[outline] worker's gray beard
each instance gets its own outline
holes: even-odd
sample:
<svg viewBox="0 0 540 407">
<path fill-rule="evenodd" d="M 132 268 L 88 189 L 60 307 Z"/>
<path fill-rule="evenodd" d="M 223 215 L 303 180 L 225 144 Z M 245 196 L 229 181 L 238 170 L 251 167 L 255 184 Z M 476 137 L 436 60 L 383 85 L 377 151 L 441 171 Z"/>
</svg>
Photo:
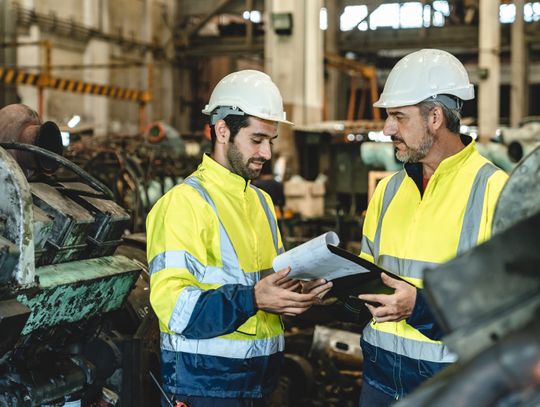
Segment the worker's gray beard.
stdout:
<svg viewBox="0 0 540 407">
<path fill-rule="evenodd" d="M 260 174 L 261 170 L 253 170 L 248 167 L 250 163 L 254 161 L 259 161 L 251 158 L 244 162 L 245 158 L 240 151 L 232 141 L 228 150 L 227 154 L 227 158 L 229 162 L 232 172 L 242 177 L 247 180 L 252 180 L 257 178 Z M 262 162 L 262 160 L 258 160 Z"/>
<path fill-rule="evenodd" d="M 400 161 L 406 163 L 414 163 L 418 162 L 424 158 L 427 154 L 433 145 L 435 140 L 435 134 L 426 126 L 424 135 L 422 139 L 418 148 L 411 148 L 403 141 L 404 145 L 408 148 L 404 151 L 396 150 L 396 158 Z"/>
</svg>

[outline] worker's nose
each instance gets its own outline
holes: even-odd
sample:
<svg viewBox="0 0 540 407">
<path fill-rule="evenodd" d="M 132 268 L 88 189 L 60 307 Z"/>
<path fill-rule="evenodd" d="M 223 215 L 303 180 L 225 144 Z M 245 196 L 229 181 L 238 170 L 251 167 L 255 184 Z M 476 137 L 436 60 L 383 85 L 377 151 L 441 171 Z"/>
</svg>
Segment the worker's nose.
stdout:
<svg viewBox="0 0 540 407">
<path fill-rule="evenodd" d="M 385 121 L 384 128 L 383 126 L 383 131 L 384 135 L 388 136 L 392 136 L 396 134 L 397 132 L 397 128 L 396 121 L 393 117 L 389 116 Z"/>
<path fill-rule="evenodd" d="M 266 160 L 270 160 L 271 159 L 272 151 L 270 141 L 266 140 L 260 144 L 259 153 L 259 155 Z"/>
</svg>

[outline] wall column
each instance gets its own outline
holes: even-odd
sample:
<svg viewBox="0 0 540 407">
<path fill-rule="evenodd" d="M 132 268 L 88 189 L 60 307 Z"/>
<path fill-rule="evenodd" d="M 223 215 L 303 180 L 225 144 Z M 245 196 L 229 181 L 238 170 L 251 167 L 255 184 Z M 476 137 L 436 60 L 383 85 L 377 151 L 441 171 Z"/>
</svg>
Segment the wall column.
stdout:
<svg viewBox="0 0 540 407">
<path fill-rule="evenodd" d="M 500 107 L 500 33 L 499 10 L 500 0 L 480 0 L 479 7 L 479 68 L 480 78 L 479 83 L 478 112 L 479 140 L 482 142 L 488 142 L 490 138 L 494 136 L 496 130 L 499 126 Z"/>
<path fill-rule="evenodd" d="M 514 0 L 516 11 L 516 17 L 511 30 L 511 65 L 510 122 L 511 127 L 518 127 L 519 123 L 528 112 L 528 98 L 527 47 L 524 32 L 524 0 Z"/>
<path fill-rule="evenodd" d="M 88 95 L 84 95 L 84 113 L 82 117 L 83 122 L 93 124 L 95 135 L 106 135 L 109 130 L 109 108 L 111 101 L 108 97 Z M 108 32 L 110 21 L 108 0 L 84 0 L 83 7 L 83 24 Z M 83 63 L 87 65 L 98 64 L 110 64 L 111 45 L 105 41 L 91 38 L 88 43 L 83 56 Z M 89 68 L 84 70 L 83 77 L 84 81 L 102 84 L 110 84 L 110 69 L 95 69 Z"/>
<path fill-rule="evenodd" d="M 323 79 L 323 33 L 320 29 L 319 18 L 323 0 L 266 0 L 265 4 L 267 27 L 265 38 L 265 71 L 270 75 L 281 91 L 288 117 L 298 126 L 320 122 L 322 118 L 324 80 Z M 297 164 L 294 142 L 292 135 L 292 130 L 282 126 L 279 139 L 275 149 L 276 153 L 288 157 L 288 163 L 294 171 Z M 293 22 L 291 35 L 279 35 L 275 33 L 272 22 L 272 13 L 291 13 Z"/>
</svg>

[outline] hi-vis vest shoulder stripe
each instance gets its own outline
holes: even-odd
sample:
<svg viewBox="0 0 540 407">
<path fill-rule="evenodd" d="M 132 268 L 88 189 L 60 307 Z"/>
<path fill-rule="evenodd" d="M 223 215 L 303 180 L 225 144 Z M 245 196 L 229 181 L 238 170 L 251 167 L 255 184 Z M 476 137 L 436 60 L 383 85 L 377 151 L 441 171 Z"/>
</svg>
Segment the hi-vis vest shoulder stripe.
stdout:
<svg viewBox="0 0 540 407">
<path fill-rule="evenodd" d="M 252 286 L 264 276 L 266 270 L 243 272 L 243 276 L 239 277 L 238 272 L 240 268 L 237 256 L 230 238 L 227 233 L 218 215 L 216 206 L 212 199 L 196 177 L 192 176 L 184 180 L 184 183 L 194 188 L 207 203 L 211 206 L 219 220 L 220 237 L 221 245 L 221 256 L 223 264 L 223 268 L 202 265 L 196 258 L 186 251 L 169 251 L 161 253 L 153 258 L 149 265 L 149 272 L 152 274 L 166 268 L 186 268 L 196 277 L 199 282 L 207 284 L 231 284 L 238 283 Z M 261 191 L 256 186 L 250 185 L 256 192 L 267 217 L 272 234 L 274 246 L 278 254 L 283 253 L 283 248 L 280 248 L 278 242 L 278 228 L 269 206 Z"/>
<path fill-rule="evenodd" d="M 406 176 L 405 169 L 394 175 L 390 180 L 384 192 L 381 211 L 373 243 L 364 236 L 362 242 L 362 250 L 373 257 L 375 262 L 390 270 L 394 270 L 402 275 L 406 277 L 421 278 L 424 270 L 433 268 L 439 264 L 405 259 L 399 259 L 386 255 L 380 255 L 380 246 L 382 223 L 386 212 L 390 204 Z M 488 179 L 498 169 L 493 165 L 487 162 L 478 172 L 473 183 L 468 200 L 464 219 L 463 220 L 457 253 L 460 254 L 470 249 L 476 245 L 478 233 L 480 226 L 482 210 L 484 203 L 484 197 Z"/>
</svg>

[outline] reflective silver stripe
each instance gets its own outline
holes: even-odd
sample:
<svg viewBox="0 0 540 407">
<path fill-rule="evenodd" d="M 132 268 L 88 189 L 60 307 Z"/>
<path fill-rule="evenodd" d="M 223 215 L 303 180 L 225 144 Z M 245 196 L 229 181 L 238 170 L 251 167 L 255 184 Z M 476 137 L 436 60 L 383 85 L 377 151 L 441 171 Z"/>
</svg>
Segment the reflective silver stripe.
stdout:
<svg viewBox="0 0 540 407">
<path fill-rule="evenodd" d="M 243 359 L 264 356 L 268 356 L 284 350 L 285 339 L 283 335 L 279 335 L 271 338 L 250 340 L 236 340 L 221 338 L 204 339 L 200 340 L 192 339 L 187 339 L 179 335 L 169 334 L 161 332 L 161 348 L 165 350 L 176 352 L 182 352 L 194 354 L 224 357 L 229 358 Z"/>
<path fill-rule="evenodd" d="M 466 208 L 459 242 L 457 250 L 458 255 L 476 246 L 478 241 L 478 234 L 480 227 L 485 197 L 485 192 L 489 178 L 497 171 L 497 167 L 490 163 L 485 163 L 477 173 L 470 192 Z"/>
<path fill-rule="evenodd" d="M 185 268 L 200 282 L 206 284 L 217 284 L 221 285 L 228 284 L 240 284 L 252 286 L 259 281 L 264 271 L 245 272 L 241 270 L 234 270 L 234 273 L 231 273 L 231 269 L 226 269 L 214 266 L 206 266 L 199 261 L 192 255 L 185 251 L 168 251 L 159 254 L 153 258 L 149 265 L 149 271 L 151 275 L 166 268 Z"/>
<path fill-rule="evenodd" d="M 230 239 L 219 217 L 217 209 L 212 199 L 206 190 L 201 184 L 199 180 L 194 176 L 190 176 L 184 180 L 184 183 L 188 184 L 198 191 L 201 196 L 213 209 L 219 222 L 220 235 L 221 257 L 224 269 L 233 274 L 234 271 L 240 270 L 238 257 Z"/>
<path fill-rule="evenodd" d="M 178 298 L 169 321 L 168 326 L 171 331 L 181 333 L 186 327 L 191 317 L 194 308 L 201 294 L 200 290 L 191 286 L 189 286 L 184 288 Z"/>
<path fill-rule="evenodd" d="M 382 224 L 384 217 L 390 203 L 394 197 L 402 183 L 405 178 L 406 174 L 405 170 L 402 170 L 392 176 L 385 189 L 383 199 L 381 211 L 379 215 L 377 228 L 374 239 L 374 244 L 373 255 L 376 264 L 380 253 L 380 244 Z"/>
<path fill-rule="evenodd" d="M 363 338 L 367 343 L 390 352 L 396 353 L 403 356 L 418 360 L 423 360 L 438 363 L 454 363 L 457 359 L 457 355 L 451 352 L 444 344 L 431 342 L 418 341 L 398 336 L 372 328 L 371 324 L 368 324 L 363 331 Z"/>
<path fill-rule="evenodd" d="M 363 235 L 361 243 L 361 252 L 368 254 L 368 255 L 373 256 L 374 243 L 364 235 Z"/>
<path fill-rule="evenodd" d="M 156 255 L 150 262 L 148 267 L 150 275 L 151 275 L 166 268 L 184 268 L 194 275 L 197 280 L 203 282 L 205 275 L 205 266 L 201 263 L 192 255 L 185 251 L 168 251 Z"/>
<path fill-rule="evenodd" d="M 263 194 L 260 189 L 250 184 L 251 188 L 255 190 L 258 196 L 260 202 L 263 208 L 268 220 L 272 234 L 275 249 L 276 253 L 280 254 L 279 251 L 278 230 L 277 225 L 272 212 Z"/>
<path fill-rule="evenodd" d="M 431 270 L 437 267 L 439 263 L 428 262 L 408 259 L 403 259 L 387 255 L 381 255 L 379 258 L 378 265 L 385 269 L 401 276 L 423 279 L 423 272 L 427 269 Z"/>
</svg>

